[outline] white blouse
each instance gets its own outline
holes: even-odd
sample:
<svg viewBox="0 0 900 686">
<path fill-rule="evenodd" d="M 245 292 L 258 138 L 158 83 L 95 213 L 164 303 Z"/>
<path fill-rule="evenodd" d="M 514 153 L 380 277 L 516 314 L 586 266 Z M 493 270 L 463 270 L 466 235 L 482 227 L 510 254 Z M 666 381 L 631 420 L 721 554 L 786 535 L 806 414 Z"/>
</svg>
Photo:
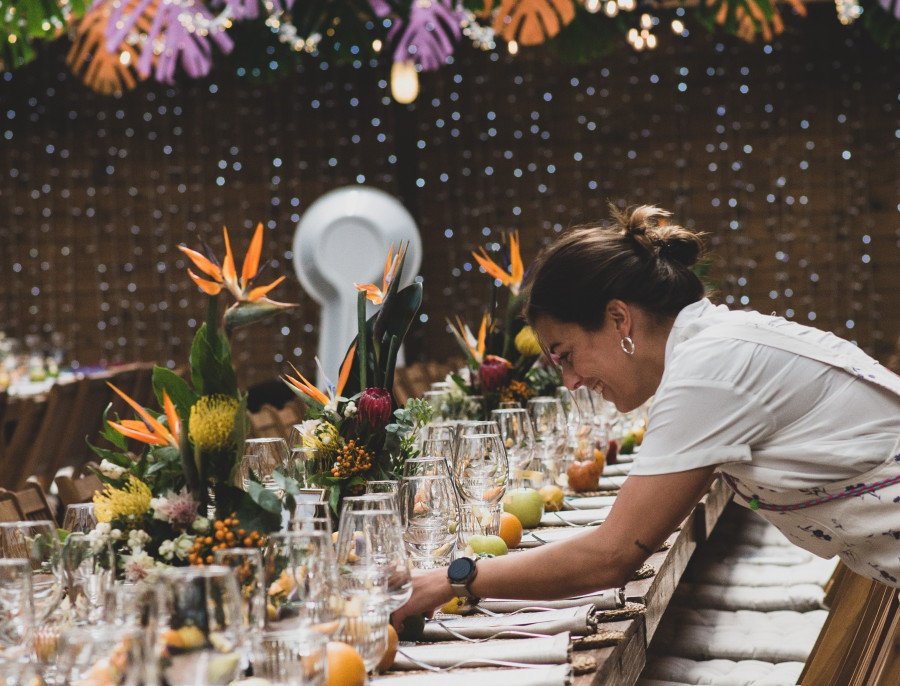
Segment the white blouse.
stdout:
<svg viewBox="0 0 900 686">
<path fill-rule="evenodd" d="M 682 309 L 667 340 L 665 370 L 650 409 L 646 433 L 630 473 L 636 475 L 656 475 L 716 464 L 734 476 L 767 484 L 776 489 L 802 488 L 851 477 L 880 464 L 897 446 L 900 435 L 900 398 L 887 390 L 827 364 L 761 344 L 729 338 L 697 336 L 712 325 L 777 319 L 754 312 L 736 311 L 703 300 Z M 775 323 L 779 329 L 830 349 L 860 355 L 860 351 L 851 343 L 829 333 L 780 319 Z"/>
</svg>

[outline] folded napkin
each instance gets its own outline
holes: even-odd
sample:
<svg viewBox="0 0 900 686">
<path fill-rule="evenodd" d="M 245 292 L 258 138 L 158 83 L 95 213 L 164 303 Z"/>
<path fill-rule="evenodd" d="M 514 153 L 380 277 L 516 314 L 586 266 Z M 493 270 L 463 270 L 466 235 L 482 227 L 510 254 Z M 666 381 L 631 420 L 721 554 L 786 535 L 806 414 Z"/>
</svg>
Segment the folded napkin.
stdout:
<svg viewBox="0 0 900 686">
<path fill-rule="evenodd" d="M 606 519 L 612 507 L 605 507 L 607 508 L 565 510 L 545 513 L 542 517 L 540 523 L 540 527 L 552 527 L 572 525 L 582 526 L 595 524 L 599 524 Z"/>
<path fill-rule="evenodd" d="M 458 686 L 463 681 L 468 686 L 569 686 L 572 682 L 572 669 L 568 664 L 516 669 L 489 669 L 456 671 L 445 673 L 420 673 L 396 676 L 390 675 L 371 679 L 372 686 Z"/>
<path fill-rule="evenodd" d="M 608 490 L 616 490 L 620 489 L 628 475 L 608 475 L 605 473 L 599 478 L 599 485 L 597 490 L 601 491 Z"/>
<path fill-rule="evenodd" d="M 490 612 L 507 613 L 529 610 L 543 610 L 567 608 L 590 604 L 599 610 L 605 610 L 621 608 L 625 606 L 625 599 L 624 588 L 609 589 L 594 593 L 577 596 L 565 599 L 549 600 L 481 599 L 479 607 Z"/>
<path fill-rule="evenodd" d="M 622 463 L 608 464 L 604 466 L 603 475 L 606 476 L 622 476 L 627 475 L 631 472 L 632 465 L 631 461 L 626 463 Z"/>
<path fill-rule="evenodd" d="M 595 527 L 577 526 L 572 527 L 566 526 L 561 526 L 557 527 L 547 527 L 535 530 L 525 532 L 517 548 L 530 548 L 567 539 L 593 529 Z"/>
<path fill-rule="evenodd" d="M 571 653 L 570 636 L 567 632 L 554 635 L 522 639 L 498 640 L 475 644 L 464 642 L 429 644 L 423 643 L 408 647 L 403 646 L 398 651 L 391 669 L 398 670 L 421 670 L 426 665 L 445 668 L 456 667 L 498 666 L 497 662 L 508 662 L 549 665 L 558 664 L 567 664 Z"/>
<path fill-rule="evenodd" d="M 571 497 L 565 498 L 563 505 L 564 509 L 576 509 L 580 510 L 591 509 L 597 509 L 612 506 L 617 496 L 613 495 L 601 495 L 603 496 Z"/>
<path fill-rule="evenodd" d="M 596 610 L 592 604 L 574 607 L 509 615 L 491 616 L 461 616 L 443 617 L 426 622 L 422 637 L 422 641 L 438 641 L 455 640 L 463 636 L 470 638 L 484 638 L 501 637 L 508 638 L 527 637 L 520 634 L 536 634 L 547 635 L 565 632 L 580 636 L 594 633 L 596 625 Z"/>
</svg>

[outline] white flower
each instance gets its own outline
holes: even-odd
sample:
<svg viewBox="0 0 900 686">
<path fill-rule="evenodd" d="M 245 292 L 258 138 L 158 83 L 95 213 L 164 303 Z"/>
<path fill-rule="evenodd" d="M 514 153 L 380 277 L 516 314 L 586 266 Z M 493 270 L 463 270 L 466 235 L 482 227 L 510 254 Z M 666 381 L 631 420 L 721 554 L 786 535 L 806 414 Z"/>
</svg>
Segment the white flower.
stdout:
<svg viewBox="0 0 900 686">
<path fill-rule="evenodd" d="M 145 531 L 138 529 L 134 529 L 129 532 L 128 540 L 127 543 L 128 547 L 135 551 L 143 548 L 145 544 L 151 540 L 151 536 Z"/>
<path fill-rule="evenodd" d="M 300 431 L 303 436 L 315 436 L 315 431 L 321 422 L 317 419 L 311 419 L 309 420 L 305 420 L 299 424 Z"/>
<path fill-rule="evenodd" d="M 99 466 L 100 473 L 109 478 L 114 479 L 119 479 L 127 470 L 124 468 L 114 464 L 106 459 L 103 459 Z"/>
<path fill-rule="evenodd" d="M 116 528 L 111 530 L 109 534 L 110 538 L 117 541 L 122 538 L 123 533 L 120 529 Z"/>
<path fill-rule="evenodd" d="M 161 521 L 168 522 L 169 520 L 169 516 L 167 511 L 168 499 L 164 497 L 153 497 L 150 502 L 150 506 L 153 511 L 153 518 Z"/>
<path fill-rule="evenodd" d="M 187 559 L 188 556 L 194 544 L 196 537 L 185 534 L 181 534 L 174 542 L 174 552 L 177 557 L 182 560 Z"/>
<path fill-rule="evenodd" d="M 175 553 L 175 545 L 173 541 L 169 540 L 165 540 L 160 544 L 158 549 L 159 555 L 165 559 L 171 561 Z"/>
<path fill-rule="evenodd" d="M 149 554 L 139 548 L 130 555 L 123 556 L 123 568 L 126 582 L 135 583 L 146 580 L 156 576 L 158 569 L 154 560 Z"/>
<path fill-rule="evenodd" d="M 348 418 L 355 416 L 357 413 L 357 407 L 354 401 L 350 401 L 345 405 L 344 412 L 344 416 Z"/>
<path fill-rule="evenodd" d="M 209 519 L 205 517 L 197 517 L 192 524 L 192 528 L 198 533 L 205 533 L 209 531 L 211 524 Z"/>
</svg>

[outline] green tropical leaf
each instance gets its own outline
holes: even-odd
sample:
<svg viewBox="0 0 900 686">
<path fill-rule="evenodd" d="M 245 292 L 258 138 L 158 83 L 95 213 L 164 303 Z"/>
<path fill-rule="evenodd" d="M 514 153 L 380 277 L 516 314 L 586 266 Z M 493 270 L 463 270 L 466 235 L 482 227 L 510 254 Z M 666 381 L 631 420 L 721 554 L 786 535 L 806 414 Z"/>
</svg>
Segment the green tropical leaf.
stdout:
<svg viewBox="0 0 900 686">
<path fill-rule="evenodd" d="M 237 396 L 238 391 L 237 377 L 231 359 L 229 342 L 225 337 L 215 336 L 209 336 L 207 332 L 207 324 L 203 323 L 197 332 L 194 338 L 191 349 L 191 360 L 192 380 L 194 388 L 200 395 L 222 394 L 231 397 Z"/>
<path fill-rule="evenodd" d="M 163 367 L 155 366 L 152 373 L 152 384 L 160 407 L 164 406 L 163 393 L 164 389 L 184 422 L 189 416 L 190 409 L 199 397 L 185 380 L 173 371 Z"/>
<path fill-rule="evenodd" d="M 282 505 L 280 500 L 272 491 L 265 487 L 257 481 L 251 480 L 248 484 L 247 492 L 255 503 L 268 512 L 281 515 Z"/>
</svg>

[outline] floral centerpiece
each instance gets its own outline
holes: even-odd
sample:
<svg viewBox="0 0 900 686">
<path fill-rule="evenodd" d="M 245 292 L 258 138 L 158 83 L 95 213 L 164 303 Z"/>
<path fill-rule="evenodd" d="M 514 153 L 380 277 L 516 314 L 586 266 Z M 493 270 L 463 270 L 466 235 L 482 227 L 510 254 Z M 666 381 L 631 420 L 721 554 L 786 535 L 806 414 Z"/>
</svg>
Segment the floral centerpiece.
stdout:
<svg viewBox="0 0 900 686">
<path fill-rule="evenodd" d="M 327 490 L 332 510 L 337 514 L 342 497 L 363 492 L 367 481 L 399 478 L 404 461 L 415 454 L 415 437 L 418 431 L 431 418 L 431 406 L 421 400 L 411 399 L 405 408 L 398 408 L 392 389 L 398 351 L 421 303 L 423 286 L 418 281 L 400 289 L 400 284 L 407 248 L 402 244 L 395 255 L 392 245 L 386 261 L 381 288 L 373 284 L 355 284 L 358 290 L 358 333 L 343 361 L 336 385 L 328 381 L 326 390 L 320 390 L 295 368 L 295 376 L 286 375 L 284 381 L 309 407 L 302 427 L 303 446 L 321 451 L 326 470 L 307 476 L 307 481 Z M 381 308 L 367 319 L 367 300 Z"/>
<path fill-rule="evenodd" d="M 246 393 L 239 388 L 231 357 L 229 335 L 237 328 L 265 319 L 295 305 L 272 301 L 265 296 L 283 280 L 283 276 L 264 286 L 256 285 L 265 266 L 259 266 L 264 232 L 261 223 L 255 231 L 239 276 L 236 271 L 227 229 L 224 233 L 226 256 L 221 266 L 208 248 L 202 253 L 180 246 L 203 276 L 188 270 L 191 279 L 208 295 L 207 316 L 194 337 L 190 355 L 190 380 L 162 367 L 153 368 L 153 385 L 162 413 L 142 407 L 118 388 L 112 387 L 134 409 L 137 419 L 104 417 L 103 437 L 113 448 L 92 446 L 101 460 L 97 473 L 105 487 L 93 497 L 98 523 L 91 536 L 112 539 L 123 577 L 140 582 L 163 567 L 210 563 L 215 549 L 245 545 L 261 545 L 265 534 L 280 527 L 282 508 L 293 508 L 293 495 L 299 493 L 299 485 L 287 475 L 275 474 L 286 495 L 280 500 L 253 476 L 246 492 L 234 484 L 249 428 Z M 219 297 L 224 288 L 236 298 L 219 319 Z M 129 450 L 129 439 L 142 446 L 138 453 Z"/>
<path fill-rule="evenodd" d="M 524 302 L 523 285 L 526 273 L 521 256 L 518 232 L 511 232 L 508 237 L 508 245 L 503 260 L 493 260 L 484 248 L 472 253 L 476 261 L 494 281 L 489 310 L 483 314 L 477 337 L 459 318 L 454 322 L 449 322 L 451 330 L 467 358 L 466 368 L 449 376 L 453 384 L 447 396 L 449 405 L 459 405 L 460 396 L 482 396 L 484 405 L 484 414 L 488 414 L 502 402 L 524 403 L 535 394 L 553 394 L 561 381 L 555 366 L 542 364 L 542 350 L 534 330 L 525 321 L 522 310 Z M 500 312 L 498 285 L 508 289 L 504 311 Z"/>
</svg>

